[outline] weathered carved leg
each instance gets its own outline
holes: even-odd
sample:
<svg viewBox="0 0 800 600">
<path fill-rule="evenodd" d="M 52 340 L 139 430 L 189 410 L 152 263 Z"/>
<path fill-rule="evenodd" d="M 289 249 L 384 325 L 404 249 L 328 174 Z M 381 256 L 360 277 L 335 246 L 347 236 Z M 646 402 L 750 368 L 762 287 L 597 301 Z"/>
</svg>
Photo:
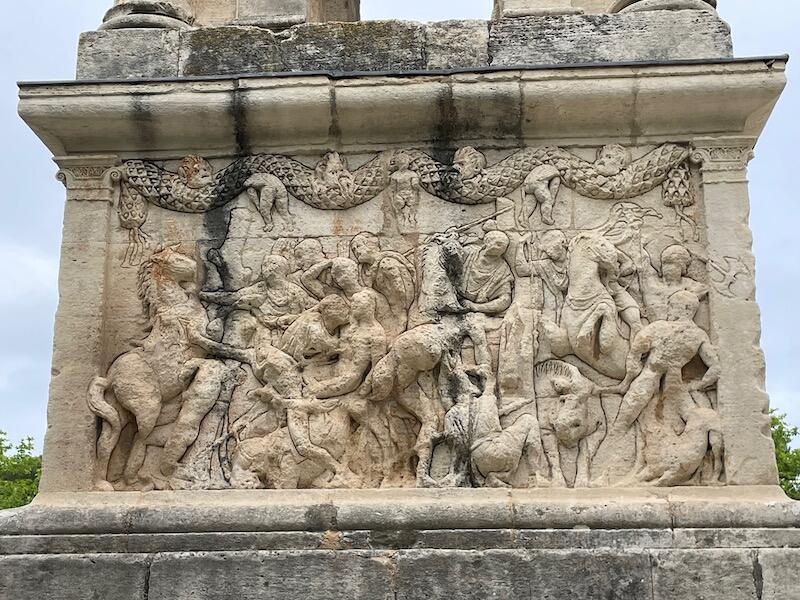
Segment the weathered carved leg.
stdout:
<svg viewBox="0 0 800 600">
<path fill-rule="evenodd" d="M 614 425 L 614 430 L 619 433 L 623 432 L 631 427 L 654 396 L 658 390 L 663 373 L 655 371 L 648 364 L 633 382 L 629 390 L 624 397 Z"/>
<path fill-rule="evenodd" d="M 162 457 L 160 469 L 163 474 L 168 477 L 174 474 L 180 460 L 197 438 L 201 422 L 213 407 L 219 397 L 229 368 L 220 361 L 213 360 L 201 361 L 192 382 L 183 394 L 183 404 L 170 440 L 166 444 Z"/>
<path fill-rule="evenodd" d="M 551 476 L 551 486 L 562 488 L 567 487 L 567 483 L 562 471 L 561 466 L 560 452 L 557 439 L 554 432 L 543 429 L 541 433 L 542 439 L 542 443 L 545 453 L 550 464 Z"/>
<path fill-rule="evenodd" d="M 309 417 L 307 413 L 295 410 L 287 410 L 287 419 L 288 431 L 292 442 L 295 448 L 300 455 L 310 460 L 322 465 L 335 474 L 343 471 L 344 466 L 338 461 L 326 450 L 312 443 L 310 439 L 309 428 Z"/>
<path fill-rule="evenodd" d="M 131 449 L 124 472 L 124 481 L 129 486 L 134 486 L 139 480 L 139 473 L 145 461 L 147 449 L 147 440 L 155 428 L 159 414 L 158 412 L 151 412 L 136 417 L 137 431 L 134 437 Z"/>
</svg>

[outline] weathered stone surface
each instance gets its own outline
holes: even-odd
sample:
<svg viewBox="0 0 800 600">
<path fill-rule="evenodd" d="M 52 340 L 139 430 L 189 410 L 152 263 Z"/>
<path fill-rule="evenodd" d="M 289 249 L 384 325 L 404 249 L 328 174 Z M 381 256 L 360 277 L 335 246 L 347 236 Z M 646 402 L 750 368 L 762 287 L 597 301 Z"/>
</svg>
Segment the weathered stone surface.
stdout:
<svg viewBox="0 0 800 600">
<path fill-rule="evenodd" d="M 757 561 L 754 566 L 756 577 L 756 587 L 760 600 L 794 600 L 800 597 L 800 579 L 797 575 L 797 569 L 800 562 L 800 549 L 788 549 L 764 548 L 757 551 Z"/>
<path fill-rule="evenodd" d="M 436 23 L 431 23 L 425 26 L 425 49 L 427 57 L 426 68 L 432 70 L 466 68 L 489 64 L 488 49 L 489 27 L 485 21 L 447 21 Z"/>
<path fill-rule="evenodd" d="M 0 556 L 0 597 L 18 600 L 85 600 L 89 598 L 113 598 L 117 600 L 147 600 L 148 561 L 147 556 L 115 554 L 73 555 Z"/>
<path fill-rule="evenodd" d="M 761 600 L 760 581 L 764 574 L 756 566 L 756 552 L 745 550 L 723 550 L 687 551 L 656 551 L 652 552 L 653 570 L 653 600 L 674 600 L 680 598 L 707 598 L 711 600 Z"/>
<path fill-rule="evenodd" d="M 196 598 L 206 598 L 254 600 L 261 598 L 351 600 L 360 598 L 373 600 L 393 600 L 392 583 L 393 575 L 390 561 L 380 556 L 372 556 L 368 553 L 319 551 L 290 553 L 246 552 L 234 556 L 214 553 L 175 554 L 156 558 L 151 565 L 148 600 L 192 600 Z"/>
<path fill-rule="evenodd" d="M 702 11 L 662 12 L 610 15 L 588 15 L 516 18 L 499 20 L 491 29 L 489 49 L 493 65 L 554 64 L 617 61 L 657 61 L 731 57 L 732 48 L 728 26 L 716 16 Z"/>
<path fill-rule="evenodd" d="M 184 76 L 195 76 L 215 74 L 222 75 L 244 73 L 280 71 L 284 69 L 283 56 L 274 34 L 269 30 L 253 27 L 222 27 L 218 28 L 204 28 L 186 33 L 181 39 L 180 74 Z"/>
<path fill-rule="evenodd" d="M 79 54 L 78 79 L 219 75 L 295 71 L 404 71 L 479 68 L 533 64 L 559 64 L 625 61 L 658 61 L 731 57 L 729 28 L 717 16 L 700 11 L 656 12 L 617 15 L 574 15 L 504 19 L 492 24 L 481 21 L 451 21 L 427 24 L 392 21 L 302 24 L 279 33 L 257 27 L 209 27 L 180 32 L 126 30 L 86 33 L 82 38 Z"/>
<path fill-rule="evenodd" d="M 344 71 L 404 71 L 425 69 L 425 26 L 417 23 L 396 21 L 374 21 L 370 22 L 310 24 L 293 28 L 282 34 L 281 45 L 286 71 L 312 71 L 321 70 Z"/>
<path fill-rule="evenodd" d="M 573 551 L 486 551 L 479 553 L 452 551 L 420 551 L 412 553 L 401 552 L 398 557 L 398 586 L 404 600 L 443 600 L 454 597 L 460 600 L 482 600 L 488 598 L 503 600 L 517 600 L 521 598 L 616 598 L 628 600 L 650 600 L 652 585 L 650 578 L 649 555 L 640 552 L 620 553 Z"/>
<path fill-rule="evenodd" d="M 77 73 L 77 79 L 116 79 L 174 77 L 179 75 L 180 34 L 177 30 L 155 29 L 123 29 L 119 30 L 91 32 L 82 34 L 79 45 Z"/>
</svg>

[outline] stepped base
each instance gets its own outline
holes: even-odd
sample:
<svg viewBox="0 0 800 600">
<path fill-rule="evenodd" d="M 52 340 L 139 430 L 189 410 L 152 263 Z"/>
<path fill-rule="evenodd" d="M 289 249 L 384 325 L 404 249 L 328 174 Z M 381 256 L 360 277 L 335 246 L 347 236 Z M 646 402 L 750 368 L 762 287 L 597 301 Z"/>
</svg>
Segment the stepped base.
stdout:
<svg viewBox="0 0 800 600">
<path fill-rule="evenodd" d="M 662 600 L 798 600 L 800 587 L 795 571 L 800 558 L 800 506 L 785 499 L 777 488 L 673 489 L 669 490 L 533 491 L 453 490 L 325 491 L 51 495 L 40 497 L 32 507 L 0 513 L 0 598 L 62 600 L 94 598 L 124 600 L 254 599 L 307 600 L 449 600 L 518 599 L 578 600 L 583 598 Z"/>
</svg>

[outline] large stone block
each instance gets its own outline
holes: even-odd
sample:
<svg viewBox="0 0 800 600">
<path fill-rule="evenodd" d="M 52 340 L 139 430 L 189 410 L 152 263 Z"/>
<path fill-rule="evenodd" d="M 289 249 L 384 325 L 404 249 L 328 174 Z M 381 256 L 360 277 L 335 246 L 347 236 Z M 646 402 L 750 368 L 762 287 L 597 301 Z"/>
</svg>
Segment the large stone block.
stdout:
<svg viewBox="0 0 800 600">
<path fill-rule="evenodd" d="M 146 556 L 115 554 L 98 555 L 82 555 L 0 556 L 0 597 L 18 600 L 85 600 L 89 598 L 123 600 L 147 600 L 147 587 L 149 560 Z"/>
<path fill-rule="evenodd" d="M 573 15 L 503 19 L 494 24 L 491 30 L 489 48 L 492 66 L 585 63 L 589 62 L 656 61 L 727 58 L 733 55 L 729 28 L 718 16 L 701 11 L 661 11 L 612 15 Z"/>
<path fill-rule="evenodd" d="M 180 34 L 177 30 L 159 29 L 123 29 L 119 30 L 91 32 L 81 35 L 78 53 L 77 79 L 102 79 L 161 78 L 176 77 L 179 73 L 178 57 L 180 42 Z"/>
</svg>

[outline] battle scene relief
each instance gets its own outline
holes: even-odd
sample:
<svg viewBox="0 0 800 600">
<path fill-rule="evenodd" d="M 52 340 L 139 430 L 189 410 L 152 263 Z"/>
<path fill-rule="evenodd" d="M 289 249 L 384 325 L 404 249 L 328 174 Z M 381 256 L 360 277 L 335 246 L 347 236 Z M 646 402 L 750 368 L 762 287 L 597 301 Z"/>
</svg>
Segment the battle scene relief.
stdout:
<svg viewBox="0 0 800 600">
<path fill-rule="evenodd" d="M 665 143 L 660 147 L 528 148 L 503 153 L 466 147 L 444 155 L 409 149 L 364 156 L 291 157 L 265 154 L 213 162 L 197 156 L 163 163 L 135 160 L 123 163 L 117 185 L 119 224 L 113 224 L 121 248 L 109 270 L 110 305 L 131 317 L 109 327 L 108 370 L 88 383 L 88 405 L 98 424 L 95 483 L 98 490 L 462 487 L 561 488 L 724 485 L 724 445 L 715 390 L 720 371 L 717 349 L 709 336 L 709 293 L 736 294 L 735 278 L 747 268 L 734 257 L 711 258 L 705 249 L 702 198 L 688 146 Z"/>
</svg>

